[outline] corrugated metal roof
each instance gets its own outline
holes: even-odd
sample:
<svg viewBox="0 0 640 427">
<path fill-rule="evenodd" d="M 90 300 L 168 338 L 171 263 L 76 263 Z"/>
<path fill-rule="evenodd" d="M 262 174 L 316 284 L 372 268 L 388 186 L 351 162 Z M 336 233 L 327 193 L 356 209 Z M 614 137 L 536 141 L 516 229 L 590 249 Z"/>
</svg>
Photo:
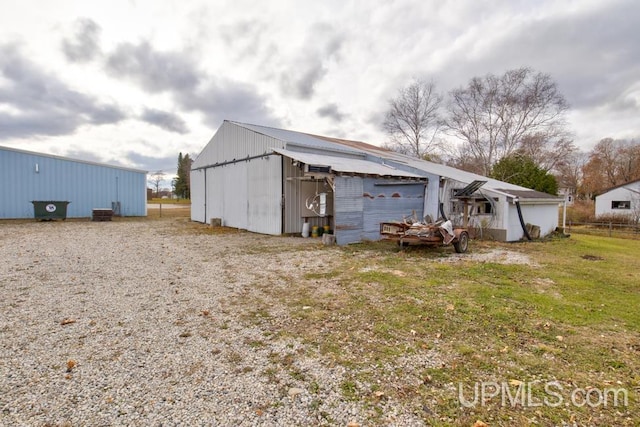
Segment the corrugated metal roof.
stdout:
<svg viewBox="0 0 640 427">
<path fill-rule="evenodd" d="M 335 156 L 306 153 L 302 153 L 283 149 L 274 149 L 273 151 L 277 153 L 309 165 L 326 166 L 331 167 L 332 171 L 348 173 L 352 173 L 369 175 L 388 176 L 412 178 L 424 178 L 424 177 L 413 173 L 397 169 L 390 166 L 363 160 L 354 159 Z"/>
<path fill-rule="evenodd" d="M 560 196 L 556 196 L 546 193 L 534 190 L 529 189 L 521 190 L 501 189 L 497 189 L 497 190 L 518 198 L 525 199 L 539 199 L 560 200 L 564 200 L 564 197 Z"/>
<path fill-rule="evenodd" d="M 293 131 L 268 127 L 236 122 L 230 122 L 237 125 L 282 141 L 296 145 L 301 145 L 306 147 L 344 152 L 356 154 L 362 154 L 362 150 L 354 149 L 345 145 L 339 145 L 325 140 L 314 135 Z"/>
<path fill-rule="evenodd" d="M 449 166 L 431 162 L 384 149 L 364 142 L 340 139 L 287 130 L 235 122 L 230 122 L 237 125 L 288 143 L 287 149 L 291 145 L 297 145 L 324 150 L 357 154 L 362 154 L 379 159 L 381 161 L 396 162 L 398 171 L 410 169 L 417 173 L 412 176 L 419 176 L 420 171 L 458 181 L 467 184 L 479 180 L 487 181 L 482 190 L 506 192 L 521 191 L 534 191 L 528 188 L 490 178 L 477 174 L 465 171 Z M 556 196 L 540 193 L 538 199 L 549 199 Z M 529 199 L 537 198 L 535 194 L 529 193 Z M 367 165 L 380 163 L 364 161 Z M 355 161 L 350 159 L 349 163 Z M 396 173 L 395 176 L 402 176 Z"/>
<path fill-rule="evenodd" d="M 143 170 L 110 164 L 77 159 L 61 156 L 49 154 L 18 149 L 12 147 L 0 146 L 0 150 L 4 150 L 11 151 L 24 154 L 33 155 L 55 159 L 69 161 L 91 165 L 120 169 L 134 172 L 138 172 L 147 174 L 149 172 Z"/>
</svg>

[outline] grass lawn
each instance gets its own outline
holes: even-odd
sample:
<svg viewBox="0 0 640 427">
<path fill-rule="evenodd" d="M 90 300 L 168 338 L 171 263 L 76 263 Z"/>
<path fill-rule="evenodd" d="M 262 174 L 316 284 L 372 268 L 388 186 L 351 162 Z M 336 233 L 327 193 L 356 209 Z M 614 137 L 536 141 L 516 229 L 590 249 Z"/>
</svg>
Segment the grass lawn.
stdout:
<svg viewBox="0 0 640 427">
<path fill-rule="evenodd" d="M 427 425 L 473 425 L 478 419 L 489 425 L 638 425 L 640 418 L 638 395 L 640 390 L 640 242 L 583 235 L 540 242 L 508 244 L 472 242 L 470 255 L 457 258 L 450 249 L 410 248 L 404 251 L 387 242 L 353 245 L 340 249 L 339 261 L 319 271 L 307 272 L 304 282 L 291 282 L 287 289 L 263 289 L 268 298 L 254 303 L 259 311 L 275 300 L 288 307 L 290 317 L 276 325 L 280 334 L 300 337 L 324 359 L 347 367 L 353 376 L 342 385 L 344 398 L 364 401 L 382 418 L 389 398 L 423 417 Z M 493 251 L 518 252 L 526 262 L 506 265 L 499 260 L 474 260 L 472 254 Z"/>
<path fill-rule="evenodd" d="M 190 205 L 192 200 L 188 199 L 167 199 L 157 198 L 153 198 L 147 201 L 148 204 L 179 204 Z"/>
</svg>

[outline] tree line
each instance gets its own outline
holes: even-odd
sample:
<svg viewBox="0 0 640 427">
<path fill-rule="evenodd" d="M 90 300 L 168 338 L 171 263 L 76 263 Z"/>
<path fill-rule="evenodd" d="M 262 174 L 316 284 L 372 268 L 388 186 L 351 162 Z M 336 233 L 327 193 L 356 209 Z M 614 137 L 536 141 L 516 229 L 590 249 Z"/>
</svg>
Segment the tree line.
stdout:
<svg viewBox="0 0 640 427">
<path fill-rule="evenodd" d="M 600 140 L 590 152 L 575 151 L 569 154 L 557 167 L 560 185 L 574 190 L 577 199 L 588 200 L 610 188 L 634 181 L 640 180 L 640 141 L 632 139 L 615 139 L 607 137 Z"/>
<path fill-rule="evenodd" d="M 570 107 L 550 75 L 524 67 L 507 71 L 501 75 L 489 74 L 483 77 L 474 77 L 466 85 L 450 91 L 446 97 L 437 91 L 434 83 L 416 79 L 400 90 L 396 97 L 390 100 L 383 126 L 389 137 L 387 148 L 420 158 L 448 164 L 461 169 L 546 192 L 555 194 L 559 186 L 575 189 L 579 195 L 587 197 L 612 186 L 640 178 L 640 144 L 634 141 L 617 141 L 610 138 L 602 139 L 590 153 L 581 153 L 574 144 L 566 117 Z"/>
</svg>

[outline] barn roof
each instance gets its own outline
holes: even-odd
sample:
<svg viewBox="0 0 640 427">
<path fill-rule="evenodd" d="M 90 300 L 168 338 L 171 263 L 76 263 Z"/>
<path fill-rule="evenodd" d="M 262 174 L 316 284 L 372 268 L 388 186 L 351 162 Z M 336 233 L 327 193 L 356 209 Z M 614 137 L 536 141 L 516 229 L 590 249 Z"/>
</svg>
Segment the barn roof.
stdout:
<svg viewBox="0 0 640 427">
<path fill-rule="evenodd" d="M 373 164 L 370 168 L 378 168 L 373 165 L 382 163 L 419 176 L 422 172 L 458 181 L 467 184 L 479 180 L 487 181 L 482 190 L 495 191 L 516 197 L 551 201 L 556 200 L 557 196 L 535 191 L 528 188 L 486 177 L 449 166 L 412 157 L 363 142 L 329 137 L 294 131 L 237 122 L 230 122 L 258 133 L 277 139 L 286 143 L 286 149 L 290 151 L 297 151 L 301 148 L 314 149 L 319 153 L 326 152 L 327 156 L 339 156 L 341 152 L 347 155 L 359 155 L 363 157 L 363 162 Z M 344 167 L 354 163 L 348 159 Z M 363 167 L 364 164 L 357 163 Z"/>
<path fill-rule="evenodd" d="M 388 176 L 410 178 L 425 178 L 421 176 L 410 172 L 400 170 L 390 165 L 376 163 L 369 161 L 343 157 L 310 153 L 304 153 L 282 149 L 274 149 L 274 152 L 309 165 L 330 167 L 332 171 L 339 172 L 367 175 Z"/>
</svg>

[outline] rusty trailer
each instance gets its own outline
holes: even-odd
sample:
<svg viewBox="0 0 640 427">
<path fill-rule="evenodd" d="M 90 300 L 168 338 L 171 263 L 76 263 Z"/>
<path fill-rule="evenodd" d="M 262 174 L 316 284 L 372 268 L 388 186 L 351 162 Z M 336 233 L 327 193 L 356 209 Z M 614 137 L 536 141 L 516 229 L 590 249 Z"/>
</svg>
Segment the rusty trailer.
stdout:
<svg viewBox="0 0 640 427">
<path fill-rule="evenodd" d="M 380 234 L 384 239 L 395 241 L 401 246 L 407 246 L 411 244 L 417 244 L 435 246 L 447 245 L 452 244 L 457 253 L 463 253 L 467 251 L 469 243 L 469 234 L 467 228 L 463 227 L 453 227 L 450 221 L 439 221 L 435 223 L 428 224 L 422 223 L 411 223 L 399 222 L 384 222 L 380 224 Z"/>
</svg>

